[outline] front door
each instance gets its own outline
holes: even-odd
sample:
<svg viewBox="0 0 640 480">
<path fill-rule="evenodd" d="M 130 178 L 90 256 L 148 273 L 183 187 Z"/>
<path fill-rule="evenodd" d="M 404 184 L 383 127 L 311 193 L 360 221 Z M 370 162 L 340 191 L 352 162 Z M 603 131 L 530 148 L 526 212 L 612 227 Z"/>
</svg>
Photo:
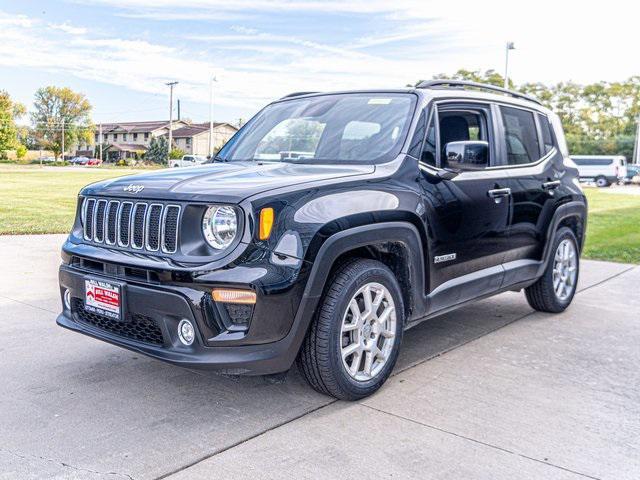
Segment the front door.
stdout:
<svg viewBox="0 0 640 480">
<path fill-rule="evenodd" d="M 490 168 L 495 163 L 496 151 L 495 134 L 491 108 L 488 104 L 476 103 L 463 104 L 457 103 L 441 103 L 433 110 L 423 145 L 420 166 L 422 174 L 420 178 L 425 204 L 431 224 L 426 227 L 432 232 L 433 241 L 427 254 L 426 264 L 430 266 L 429 288 L 432 299 L 430 308 L 432 312 L 496 290 L 501 286 L 503 274 L 502 266 L 508 241 L 507 229 L 510 201 L 506 179 Z M 484 157 L 478 157 L 453 178 L 448 179 L 442 178 L 443 169 L 450 167 L 448 145 L 454 142 L 471 142 L 478 144 L 485 141 L 488 146 Z"/>
</svg>

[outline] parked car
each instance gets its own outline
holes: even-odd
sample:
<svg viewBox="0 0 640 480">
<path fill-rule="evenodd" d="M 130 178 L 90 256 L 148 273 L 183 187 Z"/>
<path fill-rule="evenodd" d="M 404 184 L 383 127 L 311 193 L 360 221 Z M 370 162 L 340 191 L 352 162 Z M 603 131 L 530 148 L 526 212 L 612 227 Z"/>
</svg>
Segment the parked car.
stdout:
<svg viewBox="0 0 640 480">
<path fill-rule="evenodd" d="M 180 159 L 169 159 L 169 167 L 182 167 L 199 165 L 205 163 L 207 160 L 207 158 L 203 156 L 193 155 L 185 155 Z"/>
<path fill-rule="evenodd" d="M 101 160 L 98 158 L 91 158 L 87 161 L 86 165 L 91 166 L 98 166 L 102 164 L 102 160 Z"/>
<path fill-rule="evenodd" d="M 640 183 L 640 164 L 627 164 L 627 173 L 625 179 L 624 178 L 625 183 L 630 183 L 634 182 L 636 183 Z M 639 178 L 634 178 L 637 177 Z"/>
<path fill-rule="evenodd" d="M 608 187 L 614 184 L 623 183 L 627 173 L 626 157 L 622 156 L 599 156 L 581 155 L 579 156 L 571 156 L 571 158 L 576 164 L 578 168 L 580 181 L 592 181 L 599 187 Z"/>
<path fill-rule="evenodd" d="M 316 390 L 348 401 L 375 393 L 390 375 L 399 353 L 405 329 L 473 301 L 506 291 L 524 289 L 527 301 L 535 310 L 557 313 L 569 307 L 575 293 L 586 224 L 586 199 L 578 184 L 578 171 L 570 160 L 559 117 L 529 96 L 496 87 L 452 80 L 421 82 L 416 88 L 289 95 L 265 107 L 218 152 L 217 162 L 180 171 L 164 170 L 95 183 L 80 190 L 77 218 L 63 246 L 59 280 L 63 309 L 56 322 L 63 327 L 168 362 L 190 368 L 215 369 L 231 374 L 268 374 L 286 371 L 296 362 L 305 378 Z M 281 151 L 283 145 L 305 155 L 265 160 L 263 155 Z"/>
<path fill-rule="evenodd" d="M 72 158 L 69 162 L 74 165 L 85 165 L 89 162 L 89 158 L 84 156 L 77 156 Z"/>
<path fill-rule="evenodd" d="M 56 162 L 56 158 L 53 156 L 48 156 L 44 157 L 41 157 L 39 161 L 42 163 L 54 163 Z"/>
</svg>

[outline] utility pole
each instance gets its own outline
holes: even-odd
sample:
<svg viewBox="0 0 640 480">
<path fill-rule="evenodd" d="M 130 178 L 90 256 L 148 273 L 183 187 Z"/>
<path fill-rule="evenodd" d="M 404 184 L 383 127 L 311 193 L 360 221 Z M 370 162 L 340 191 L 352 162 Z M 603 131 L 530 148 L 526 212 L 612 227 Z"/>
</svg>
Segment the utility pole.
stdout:
<svg viewBox="0 0 640 480">
<path fill-rule="evenodd" d="M 61 130 L 61 146 L 62 154 L 61 152 L 62 158 L 62 162 L 64 163 L 65 143 L 65 121 L 64 117 L 62 117 Z"/>
<path fill-rule="evenodd" d="M 509 51 L 515 49 L 514 42 L 507 42 L 506 45 L 505 66 L 504 84 L 504 88 L 507 89 L 509 88 L 508 75 L 509 75 L 508 70 L 509 55 Z"/>
<path fill-rule="evenodd" d="M 168 147 L 167 156 L 167 164 L 168 164 L 172 147 L 172 132 L 173 110 L 173 87 L 179 83 L 175 81 L 173 82 L 169 82 L 165 84 L 170 87 L 170 97 L 169 120 Z"/>
<path fill-rule="evenodd" d="M 102 165 L 103 161 L 103 138 L 102 125 L 100 122 L 99 127 L 99 154 L 100 162 Z"/>
<path fill-rule="evenodd" d="M 210 80 L 210 84 L 209 113 L 209 143 L 208 148 L 209 158 L 213 158 L 213 101 L 214 99 L 213 84 L 218 81 L 214 75 Z"/>
</svg>

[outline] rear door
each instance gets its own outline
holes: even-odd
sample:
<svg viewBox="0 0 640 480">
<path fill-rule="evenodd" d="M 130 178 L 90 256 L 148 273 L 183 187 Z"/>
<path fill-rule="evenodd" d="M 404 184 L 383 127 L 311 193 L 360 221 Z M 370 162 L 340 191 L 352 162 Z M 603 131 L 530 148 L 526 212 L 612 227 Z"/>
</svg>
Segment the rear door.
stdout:
<svg viewBox="0 0 640 480">
<path fill-rule="evenodd" d="M 556 166 L 564 165 L 548 119 L 544 114 L 524 108 L 504 105 L 500 105 L 496 107 L 500 130 L 500 166 L 508 177 L 508 186 L 511 190 L 511 206 L 508 223 L 509 247 L 504 254 L 507 271 L 506 283 L 511 283 L 509 276 L 509 262 L 527 261 L 531 263 L 531 272 L 535 271 L 534 263 L 541 260 L 546 234 L 555 209 L 555 190 L 561 187 L 562 172 Z M 524 263 L 520 262 L 512 265 L 522 267 Z M 520 269 L 519 275 L 527 275 Z"/>
<path fill-rule="evenodd" d="M 477 102 L 462 103 L 458 102 L 438 102 L 431 115 L 420 157 L 421 183 L 428 218 L 430 223 L 427 227 L 432 233 L 433 241 L 425 263 L 430 266 L 430 291 L 435 296 L 431 311 L 452 305 L 497 289 L 501 284 L 507 227 L 509 204 L 508 192 L 505 178 L 490 169 L 497 155 L 495 127 L 490 104 Z M 484 141 L 489 143 L 488 157 L 483 164 L 475 164 L 451 179 L 442 179 L 437 173 L 448 167 L 444 152 L 447 142 Z M 464 285 L 473 286 L 469 288 L 460 288 Z"/>
</svg>

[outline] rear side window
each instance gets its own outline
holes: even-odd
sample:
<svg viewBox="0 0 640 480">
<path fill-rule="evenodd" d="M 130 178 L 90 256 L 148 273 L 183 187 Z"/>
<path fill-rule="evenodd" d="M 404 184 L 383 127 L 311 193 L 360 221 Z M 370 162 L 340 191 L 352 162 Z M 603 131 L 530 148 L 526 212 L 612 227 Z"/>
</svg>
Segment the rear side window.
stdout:
<svg viewBox="0 0 640 480">
<path fill-rule="evenodd" d="M 541 133 L 541 139 L 543 147 L 543 155 L 548 154 L 555 146 L 555 145 L 551 128 L 548 118 L 545 115 L 539 114 L 538 115 Z"/>
<path fill-rule="evenodd" d="M 507 154 L 507 163 L 510 165 L 520 165 L 534 162 L 538 160 L 540 156 L 540 150 L 534 116 L 532 112 L 515 108 L 501 106 L 500 109 L 502 116 Z"/>
</svg>

